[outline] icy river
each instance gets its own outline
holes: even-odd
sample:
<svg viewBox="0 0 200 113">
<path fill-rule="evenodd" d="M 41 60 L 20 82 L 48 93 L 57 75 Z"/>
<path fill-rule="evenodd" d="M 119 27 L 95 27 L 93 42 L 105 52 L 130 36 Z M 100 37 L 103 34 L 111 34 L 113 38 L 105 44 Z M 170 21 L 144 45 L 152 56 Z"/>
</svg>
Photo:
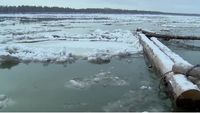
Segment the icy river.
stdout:
<svg viewBox="0 0 200 113">
<path fill-rule="evenodd" d="M 142 52 L 142 48 L 135 33 L 136 28 L 143 28 L 162 33 L 181 35 L 191 35 L 200 36 L 200 17 L 178 16 L 154 15 L 118 15 L 96 14 L 1 14 L 0 17 L 0 104 L 0 111 L 175 111 L 169 98 L 159 90 L 159 76 L 155 75 L 148 67 L 145 62 Z M 200 64 L 200 41 L 169 41 L 164 43 L 181 56 L 193 64 Z"/>
</svg>

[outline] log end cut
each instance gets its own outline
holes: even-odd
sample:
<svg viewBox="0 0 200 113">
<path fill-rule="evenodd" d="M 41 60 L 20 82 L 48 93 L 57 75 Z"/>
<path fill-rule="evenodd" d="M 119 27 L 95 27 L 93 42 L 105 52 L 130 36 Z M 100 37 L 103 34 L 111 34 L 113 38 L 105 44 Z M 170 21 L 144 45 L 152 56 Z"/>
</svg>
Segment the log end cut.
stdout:
<svg viewBox="0 0 200 113">
<path fill-rule="evenodd" d="M 184 92 L 180 95 L 179 96 L 176 100 L 176 105 L 177 107 L 186 108 L 200 108 L 200 92 L 199 90 L 191 89 L 193 90 L 189 90 Z"/>
</svg>

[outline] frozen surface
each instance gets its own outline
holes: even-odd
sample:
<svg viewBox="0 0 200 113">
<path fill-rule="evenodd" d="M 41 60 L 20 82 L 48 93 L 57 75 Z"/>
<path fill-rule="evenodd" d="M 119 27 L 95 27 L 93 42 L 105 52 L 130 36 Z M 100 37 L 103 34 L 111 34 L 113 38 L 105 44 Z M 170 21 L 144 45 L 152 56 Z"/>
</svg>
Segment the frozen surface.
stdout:
<svg viewBox="0 0 200 113">
<path fill-rule="evenodd" d="M 56 40 L 49 37 L 44 39 L 46 40 L 45 41 L 41 39 L 29 38 L 28 39 L 24 37 L 19 39 L 13 39 L 10 43 L 0 44 L 0 56 L 1 60 L 5 60 L 16 59 L 23 61 L 30 61 L 51 62 L 62 62 L 73 61 L 78 57 L 86 57 L 89 61 L 94 60 L 98 58 L 105 57 L 106 54 L 108 57 L 126 55 L 137 53 L 141 51 L 141 47 L 138 40 L 135 36 L 133 36 L 131 32 L 127 30 L 123 30 L 117 29 L 119 30 L 108 31 L 96 30 L 90 34 L 83 34 L 84 38 L 82 38 L 81 34 L 75 36 L 67 35 L 67 37 L 62 37 L 62 40 L 58 35 Z M 37 39 L 37 42 L 27 43 L 27 41 L 31 42 L 32 41 L 36 41 Z M 20 43 L 15 41 L 20 39 Z M 66 38 L 68 37 L 74 37 L 72 38 Z M 98 56 L 95 55 L 98 53 Z"/>
<path fill-rule="evenodd" d="M 134 31 L 139 27 L 144 28 L 158 32 L 170 34 L 181 35 L 199 35 L 200 32 L 198 28 L 200 25 L 200 17 L 184 16 L 153 15 L 123 15 L 101 14 L 1 14 L 0 17 L 0 56 L 1 60 L 6 60 L 6 56 L 9 60 L 11 59 L 24 61 L 55 62 L 63 62 L 74 61 L 77 57 L 81 57 L 87 59 L 92 62 L 108 62 L 114 56 L 124 56 L 137 53 L 141 51 L 142 49 L 137 39 L 134 35 Z M 199 42 L 190 41 L 186 42 L 181 42 L 189 45 L 199 46 Z"/>
</svg>

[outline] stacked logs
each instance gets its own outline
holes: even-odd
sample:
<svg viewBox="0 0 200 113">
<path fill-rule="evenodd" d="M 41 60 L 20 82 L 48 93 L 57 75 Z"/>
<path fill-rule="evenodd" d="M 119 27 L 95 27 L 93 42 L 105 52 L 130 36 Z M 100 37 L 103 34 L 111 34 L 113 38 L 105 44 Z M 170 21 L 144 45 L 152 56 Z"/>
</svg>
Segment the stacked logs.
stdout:
<svg viewBox="0 0 200 113">
<path fill-rule="evenodd" d="M 198 86 L 192 82 L 187 78 L 186 74 L 188 74 L 188 70 L 190 70 L 189 75 L 195 77 L 199 77 L 200 72 L 199 67 L 195 67 L 195 69 L 192 69 L 193 65 L 192 65 L 173 52 L 166 46 L 154 37 L 149 39 L 143 32 L 138 32 L 139 40 L 140 38 L 140 43 L 142 44 L 144 52 L 148 59 L 151 64 L 160 72 L 162 76 L 160 77 L 164 78 L 165 83 L 168 90 L 169 91 L 174 103 L 177 107 L 188 108 L 200 108 L 200 90 Z"/>
</svg>

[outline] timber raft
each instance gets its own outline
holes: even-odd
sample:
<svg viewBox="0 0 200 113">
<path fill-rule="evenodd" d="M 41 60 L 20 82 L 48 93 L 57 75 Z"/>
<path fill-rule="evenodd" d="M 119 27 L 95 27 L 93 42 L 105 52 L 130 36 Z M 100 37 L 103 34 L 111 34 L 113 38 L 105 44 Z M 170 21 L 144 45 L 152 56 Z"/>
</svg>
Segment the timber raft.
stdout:
<svg viewBox="0 0 200 113">
<path fill-rule="evenodd" d="M 137 30 L 137 35 L 143 48 L 144 54 L 148 61 L 151 65 L 161 76 L 163 83 L 169 94 L 174 105 L 179 108 L 196 110 L 200 110 L 200 90 L 199 88 L 191 78 L 199 79 L 200 77 L 200 66 L 198 65 L 195 66 L 186 61 L 178 55 L 170 50 L 170 49 L 159 41 L 156 37 L 151 37 L 153 36 L 148 34 L 146 37 L 145 33 L 148 33 L 141 30 Z M 170 39 L 172 39 L 171 36 Z"/>
</svg>

